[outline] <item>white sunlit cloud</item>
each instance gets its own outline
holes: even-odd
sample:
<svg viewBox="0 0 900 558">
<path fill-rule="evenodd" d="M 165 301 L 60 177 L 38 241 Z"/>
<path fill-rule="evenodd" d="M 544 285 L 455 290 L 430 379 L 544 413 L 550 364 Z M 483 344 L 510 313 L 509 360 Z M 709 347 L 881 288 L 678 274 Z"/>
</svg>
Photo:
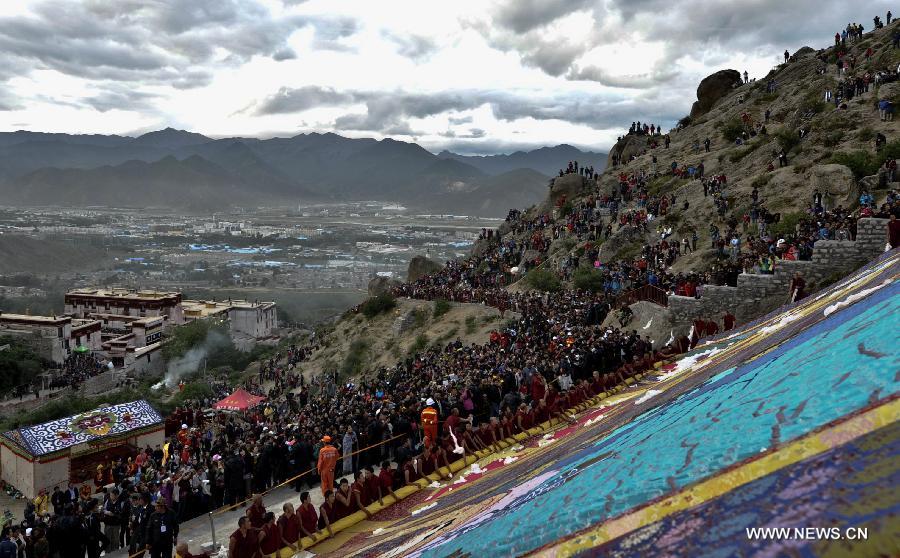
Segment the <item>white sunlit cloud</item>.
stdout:
<svg viewBox="0 0 900 558">
<path fill-rule="evenodd" d="M 457 2 L 381 2 L 313 0 L 174 0 L 129 11 L 123 5 L 74 0 L 32 0 L 0 3 L 0 49 L 5 55 L 0 71 L 0 128 L 77 133 L 131 133 L 169 126 L 200 132 L 214 137 L 287 135 L 332 131 L 353 137 L 387 137 L 416 142 L 435 152 L 449 146 L 466 153 L 487 153 L 562 143 L 601 150 L 609 147 L 633 119 L 671 126 L 689 110 L 700 78 L 728 66 L 760 79 L 775 64 L 784 48 L 825 47 L 834 31 L 853 21 L 871 22 L 872 14 L 886 12 L 887 2 L 877 0 L 865 8 L 847 3 L 800 0 L 787 6 L 774 0 L 762 0 L 749 7 L 735 0 L 713 3 L 606 0 Z M 273 96 L 312 87 L 328 93 L 292 110 L 266 111 L 266 104 Z M 472 102 L 451 99 L 455 95 L 472 98 Z M 393 106 L 394 98 L 410 106 Z"/>
</svg>

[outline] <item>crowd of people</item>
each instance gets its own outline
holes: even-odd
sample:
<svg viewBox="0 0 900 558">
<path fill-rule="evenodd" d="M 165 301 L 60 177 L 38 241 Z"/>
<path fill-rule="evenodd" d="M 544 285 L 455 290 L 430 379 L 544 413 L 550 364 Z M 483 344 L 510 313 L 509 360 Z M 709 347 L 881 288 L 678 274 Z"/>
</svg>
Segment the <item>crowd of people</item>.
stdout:
<svg viewBox="0 0 900 558">
<path fill-rule="evenodd" d="M 97 356 L 89 352 L 81 353 L 75 352 L 66 359 L 60 367 L 54 374 L 50 386 L 51 388 L 62 387 L 67 387 L 78 388 L 82 383 L 90 378 L 101 374 L 107 370 L 107 363 Z"/>
<path fill-rule="evenodd" d="M 433 473 L 451 478 L 450 464 L 551 418 L 572 422 L 568 409 L 653 367 L 656 362 L 687 350 L 702 335 L 719 331 L 715 320 L 697 320 L 690 336 L 675 337 L 662 347 L 627 326 L 630 312 L 616 303 L 621 294 L 647 286 L 683 296 L 699 296 L 702 284 L 735 285 L 739 272 L 772 273 L 780 260 L 808 260 L 817 240 L 853 240 L 857 217 L 900 214 L 900 196 L 893 190 L 884 204 L 876 208 L 873 197 L 864 191 L 855 210 L 829 204 L 817 190 L 805 215 L 789 230 L 776 227 L 783 217 L 768 211 L 755 188 L 746 211 L 736 215 L 725 175 L 705 176 L 703 167 L 672 164 L 670 175 L 693 179 L 715 205 L 719 219 L 707 225 L 716 263 L 704 271 L 677 274 L 670 269 L 680 256 L 699 250 L 697 227 L 673 229 L 665 217 L 688 207 L 687 201 L 654 192 L 649 185 L 657 170 L 621 172 L 614 192 L 601 192 L 594 168 L 572 161 L 559 175 L 577 174 L 590 192 L 576 202 L 560 196 L 553 212 L 530 214 L 513 209 L 500 229 L 483 231 L 472 257 L 448 262 L 439 271 L 393 288 L 393 296 L 486 304 L 513 315 L 497 325 L 484 342 L 464 344 L 460 339 L 420 349 L 395 363 L 347 380 L 329 372 L 307 379 L 302 371 L 304 361 L 318 348 L 318 339 L 292 346 L 259 363 L 257 372 L 238 386 L 212 381 L 213 395 L 175 410 L 170 422 L 176 426 L 164 445 L 121 456 L 97 467 L 93 482 L 45 491 L 29 502 L 23 523 L 3 528 L 0 558 L 94 558 L 121 548 L 169 558 L 174 545 L 183 558 L 193 556 L 178 539 L 179 523 L 211 510 L 244 505 L 246 510 L 228 541 L 232 558 L 268 556 L 285 546 L 297 549 L 299 538 L 331 536 L 333 522 L 390 496 L 401 487 Z M 541 292 L 511 292 L 505 287 L 529 270 L 548 264 L 552 245 L 570 239 L 573 247 L 551 270 L 568 281 L 586 268 L 596 280 L 591 288 Z M 265 399 L 246 411 L 207 415 L 202 412 L 237 386 Z M 62 376 L 73 385 L 102 371 L 102 363 L 87 354 L 67 359 Z M 636 254 L 603 261 L 600 244 L 616 233 L 644 240 Z M 262 494 L 284 483 L 299 493 L 298 505 L 284 504 L 278 515 L 266 509 Z M 633 122 L 628 134 L 647 136 L 650 149 L 670 141 L 657 124 Z M 849 27 L 835 38 L 841 48 L 861 34 L 861 26 Z M 746 121 L 748 134 L 765 133 L 768 110 L 762 122 Z M 309 490 L 319 488 L 324 503 L 314 506 Z M 620 312 L 618 325 L 603 325 L 611 312 Z M 801 298 L 805 286 L 799 278 L 790 287 Z M 734 327 L 734 316 L 725 312 L 724 328 Z M 871 81 L 862 75 L 863 92 Z M 861 86 L 853 76 L 854 94 Z"/>
</svg>

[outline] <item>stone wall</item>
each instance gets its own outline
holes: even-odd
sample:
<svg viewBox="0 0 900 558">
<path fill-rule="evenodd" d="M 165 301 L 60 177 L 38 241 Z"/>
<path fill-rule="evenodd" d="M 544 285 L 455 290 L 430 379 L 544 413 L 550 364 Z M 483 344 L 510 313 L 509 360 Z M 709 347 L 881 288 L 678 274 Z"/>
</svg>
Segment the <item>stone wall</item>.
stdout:
<svg viewBox="0 0 900 558">
<path fill-rule="evenodd" d="M 885 250 L 887 219 L 862 218 L 858 220 L 856 241 L 841 241 L 819 240 L 815 245 L 811 261 L 798 261 L 778 260 L 773 275 L 739 274 L 736 287 L 705 285 L 701 287 L 699 298 L 670 295 L 668 302 L 674 326 L 683 331 L 689 327 L 695 318 L 714 319 L 721 325 L 722 317 L 726 310 L 732 311 L 739 323 L 744 323 L 769 312 L 780 306 L 789 302 L 789 284 L 795 273 L 800 272 L 806 280 L 810 292 L 835 281 L 875 258 Z"/>
</svg>

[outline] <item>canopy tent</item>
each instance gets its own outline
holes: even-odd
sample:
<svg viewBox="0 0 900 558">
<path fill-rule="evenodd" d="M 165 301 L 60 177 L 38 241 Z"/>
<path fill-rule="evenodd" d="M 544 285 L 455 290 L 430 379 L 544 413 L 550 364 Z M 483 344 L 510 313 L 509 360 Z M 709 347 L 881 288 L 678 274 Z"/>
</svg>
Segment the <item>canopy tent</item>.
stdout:
<svg viewBox="0 0 900 558">
<path fill-rule="evenodd" d="M 227 410 L 242 411 L 254 406 L 265 400 L 265 397 L 257 396 L 251 394 L 244 390 L 239 388 L 233 393 L 215 404 L 214 407 L 220 410 Z"/>
</svg>

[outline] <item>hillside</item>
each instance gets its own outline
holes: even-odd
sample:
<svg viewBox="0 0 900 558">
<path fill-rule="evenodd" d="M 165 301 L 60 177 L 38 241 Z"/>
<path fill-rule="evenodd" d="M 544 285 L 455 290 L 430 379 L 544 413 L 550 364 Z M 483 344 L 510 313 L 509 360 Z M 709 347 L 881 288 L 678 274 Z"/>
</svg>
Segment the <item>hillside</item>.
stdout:
<svg viewBox="0 0 900 558">
<path fill-rule="evenodd" d="M 371 372 L 381 367 L 391 367 L 408 355 L 432 345 L 442 346 L 457 339 L 466 345 L 475 342 L 483 343 L 489 332 L 501 324 L 498 311 L 494 308 L 478 304 L 462 304 L 452 303 L 444 314 L 434 317 L 435 302 L 400 298 L 393 310 L 369 319 L 361 313 L 344 315 L 319 341 L 320 346 L 302 366 L 303 371 L 313 377 L 324 371 L 338 370 L 344 379 L 356 377 L 363 372 Z M 401 321 L 406 323 L 400 328 Z M 508 312 L 506 318 L 512 317 Z"/>
<path fill-rule="evenodd" d="M 881 98 L 900 105 L 900 81 L 896 81 L 900 50 L 891 48 L 891 35 L 898 26 L 895 22 L 891 27 L 866 33 L 861 41 L 847 45 L 847 53 L 859 61 L 856 73 L 884 71 L 893 81 L 875 86 L 838 106 L 824 102 L 825 90 L 837 95 L 840 79 L 835 70 L 836 53 L 834 47 L 817 51 L 807 47 L 798 50 L 786 64 L 782 64 L 749 84 L 721 87 L 713 91 L 701 85 L 701 109 L 670 132 L 671 144 L 666 150 L 662 136 L 623 135 L 610 152 L 607 170 L 601 176 L 597 187 L 583 182 L 574 175 L 558 180 L 558 187 L 528 217 L 552 211 L 564 196 L 574 205 L 592 195 L 607 196 L 619 191 L 621 181 L 640 183 L 642 174 L 647 176 L 645 190 L 651 199 L 670 198 L 676 201 L 662 220 L 650 223 L 647 234 L 613 228 L 613 235 L 600 246 L 601 261 L 620 260 L 624 254 L 639 254 L 642 245 L 659 243 L 658 225 L 671 227 L 676 241 L 698 232 L 698 251 L 677 258 L 671 268 L 672 273 L 709 270 L 716 260 L 710 241 L 710 225 L 716 225 L 722 235 L 735 222 L 744 239 L 757 234 L 756 227 L 745 229 L 740 226 L 742 217 L 750 212 L 752 191 L 756 187 L 760 206 L 784 222 L 772 230 L 790 233 L 799 218 L 809 215 L 815 189 L 821 192 L 825 208 L 858 209 L 860 192 L 867 188 L 880 204 L 888 192 L 877 176 L 881 162 L 900 155 L 897 122 L 882 121 L 874 107 Z M 704 194 L 703 181 L 672 175 L 672 163 L 680 170 L 704 164 L 706 178 L 718 175 L 728 177 L 721 198 Z M 874 140 L 881 133 L 888 143 L 880 153 L 875 151 Z M 562 249 L 549 258 L 559 265 L 571 252 Z M 639 209 L 636 199 L 620 207 L 620 213 Z M 780 167 L 777 153 L 784 147 L 787 163 Z M 718 212 L 717 200 L 728 204 L 723 215 Z M 872 59 L 865 63 L 864 51 L 873 47 Z M 711 142 L 709 153 L 702 147 L 706 138 Z M 775 91 L 766 91 L 770 83 Z"/>
<path fill-rule="evenodd" d="M 56 273 L 70 271 L 84 271 L 100 269 L 112 266 L 115 262 L 115 257 L 125 255 L 122 253 L 112 253 L 99 246 L 94 246 L 85 242 L 69 242 L 60 240 L 44 239 L 8 234 L 0 234 L 0 274 L 37 273 Z"/>
<path fill-rule="evenodd" d="M 130 161 L 114 166 L 107 166 L 90 169 L 67 169 L 47 168 L 38 170 L 10 181 L 6 197 L 7 203 L 22 205 L 41 205 L 74 206 L 100 205 L 114 207 L 178 207 L 191 211 L 225 208 L 232 205 L 259 204 L 261 192 L 254 194 L 250 183 L 201 157 L 193 156 L 181 161 L 169 156 L 155 162 Z"/>
</svg>

